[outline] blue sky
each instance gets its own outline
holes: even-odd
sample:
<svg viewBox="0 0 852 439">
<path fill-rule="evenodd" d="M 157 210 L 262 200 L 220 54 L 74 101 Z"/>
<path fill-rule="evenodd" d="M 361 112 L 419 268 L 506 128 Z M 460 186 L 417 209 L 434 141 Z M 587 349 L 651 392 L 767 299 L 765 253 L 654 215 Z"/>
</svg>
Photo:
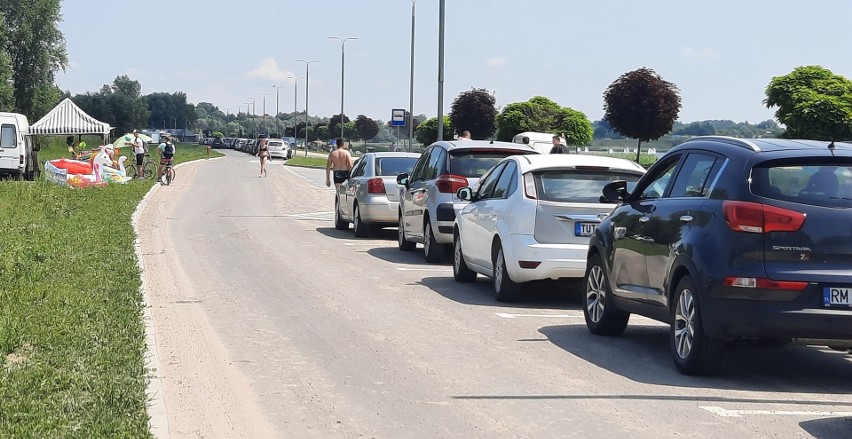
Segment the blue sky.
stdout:
<svg viewBox="0 0 852 439">
<path fill-rule="evenodd" d="M 444 113 L 458 94 L 473 87 L 494 91 L 498 107 L 540 95 L 585 113 L 592 121 L 602 118 L 604 89 L 623 73 L 647 66 L 680 88 L 683 105 L 679 120 L 729 119 L 754 123 L 772 118 L 773 112 L 761 104 L 766 86 L 773 76 L 784 75 L 801 65 L 819 65 L 852 79 L 848 29 L 852 3 L 847 0 L 718 0 L 714 1 L 542 0 L 446 0 Z M 79 0 L 62 2 L 63 22 L 59 25 L 66 36 L 70 67 L 56 76 L 61 87 L 75 94 L 96 90 L 123 73 L 141 82 L 143 93 L 185 91 L 191 103 L 208 102 L 233 112 L 255 97 L 260 115 L 265 92 L 267 113 L 274 114 L 276 103 L 274 84 L 281 84 L 279 105 L 282 113 L 294 110 L 294 82 L 283 78 L 289 75 L 305 76 L 305 65 L 296 59 L 319 60 L 310 67 L 310 114 L 328 116 L 340 111 L 340 43 L 327 36 L 359 37 L 346 44 L 346 114 L 389 120 L 392 108 L 408 108 L 411 0 L 238 0 Z M 438 0 L 416 0 L 415 114 L 437 115 Z M 305 80 L 299 80 L 298 110 L 305 110 Z"/>
</svg>

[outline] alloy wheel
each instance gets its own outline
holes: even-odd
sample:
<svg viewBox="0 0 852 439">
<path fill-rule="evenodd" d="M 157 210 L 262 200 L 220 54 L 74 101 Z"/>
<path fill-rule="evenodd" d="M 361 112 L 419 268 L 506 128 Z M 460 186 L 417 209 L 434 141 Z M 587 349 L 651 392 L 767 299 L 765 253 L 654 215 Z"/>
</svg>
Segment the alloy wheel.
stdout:
<svg viewBox="0 0 852 439">
<path fill-rule="evenodd" d="M 590 320 L 596 323 L 600 322 L 603 316 L 606 300 L 606 295 L 603 269 L 599 265 L 595 265 L 590 269 L 586 297 L 586 306 Z"/>
<path fill-rule="evenodd" d="M 693 347 L 695 323 L 695 307 L 693 293 L 688 289 L 684 289 L 681 293 L 678 300 L 675 311 L 674 326 L 675 348 L 679 357 L 685 360 L 689 355 Z"/>
<path fill-rule="evenodd" d="M 504 261 L 502 247 L 498 251 L 495 262 L 494 271 L 494 285 L 495 291 L 500 292 L 502 288 L 503 273 Z"/>
</svg>

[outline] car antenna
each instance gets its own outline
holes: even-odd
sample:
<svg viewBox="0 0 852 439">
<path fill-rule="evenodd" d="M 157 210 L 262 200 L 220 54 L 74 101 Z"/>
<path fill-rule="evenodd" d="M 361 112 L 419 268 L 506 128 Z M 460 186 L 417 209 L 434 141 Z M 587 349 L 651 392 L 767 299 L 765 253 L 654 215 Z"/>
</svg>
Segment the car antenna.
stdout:
<svg viewBox="0 0 852 439">
<path fill-rule="evenodd" d="M 830 144 L 829 143 L 828 148 L 833 150 L 835 147 L 835 143 L 833 139 Z"/>
<path fill-rule="evenodd" d="M 494 142 L 494 139 L 492 138 L 490 142 L 490 144 L 492 144 L 493 146 Z"/>
</svg>

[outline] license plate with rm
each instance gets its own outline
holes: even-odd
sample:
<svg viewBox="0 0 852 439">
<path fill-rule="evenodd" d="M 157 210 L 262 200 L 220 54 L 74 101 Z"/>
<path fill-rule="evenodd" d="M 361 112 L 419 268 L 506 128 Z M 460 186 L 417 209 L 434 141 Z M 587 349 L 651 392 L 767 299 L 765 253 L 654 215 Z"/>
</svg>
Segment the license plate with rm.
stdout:
<svg viewBox="0 0 852 439">
<path fill-rule="evenodd" d="M 824 287 L 824 306 L 829 307 L 852 307 L 852 301 L 850 301 L 850 293 L 852 293 L 852 287 Z"/>
<path fill-rule="evenodd" d="M 589 223 L 579 222 L 575 224 L 575 236 L 582 237 L 590 237 L 593 235 L 596 228 L 598 224 L 596 223 Z"/>
</svg>

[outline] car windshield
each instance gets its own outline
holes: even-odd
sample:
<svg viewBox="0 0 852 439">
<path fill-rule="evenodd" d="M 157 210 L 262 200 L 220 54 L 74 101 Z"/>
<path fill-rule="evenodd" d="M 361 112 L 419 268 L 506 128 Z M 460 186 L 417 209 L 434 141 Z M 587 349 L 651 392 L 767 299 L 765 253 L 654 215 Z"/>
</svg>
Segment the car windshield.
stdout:
<svg viewBox="0 0 852 439">
<path fill-rule="evenodd" d="M 534 172 L 537 196 L 540 200 L 547 201 L 585 203 L 598 203 L 604 186 L 610 182 L 618 180 L 627 180 L 627 187 L 630 192 L 640 177 L 639 175 L 614 171 L 558 171 Z"/>
<path fill-rule="evenodd" d="M 492 150 L 467 150 L 456 152 L 451 150 L 450 154 L 449 173 L 455 175 L 471 178 L 479 178 L 489 169 L 495 165 L 504 158 L 512 155 L 525 154 L 532 154 L 532 151 L 509 150 Z"/>
<path fill-rule="evenodd" d="M 384 158 L 378 158 L 376 164 L 376 175 L 381 176 L 396 176 L 405 173 L 411 173 L 415 164 L 418 159 L 417 157 L 386 157 Z"/>
<path fill-rule="evenodd" d="M 852 207 L 852 161 L 827 163 L 810 163 L 806 161 L 785 162 L 756 166 L 752 171 L 751 190 L 753 194 L 768 198 L 826 207 Z"/>
</svg>

